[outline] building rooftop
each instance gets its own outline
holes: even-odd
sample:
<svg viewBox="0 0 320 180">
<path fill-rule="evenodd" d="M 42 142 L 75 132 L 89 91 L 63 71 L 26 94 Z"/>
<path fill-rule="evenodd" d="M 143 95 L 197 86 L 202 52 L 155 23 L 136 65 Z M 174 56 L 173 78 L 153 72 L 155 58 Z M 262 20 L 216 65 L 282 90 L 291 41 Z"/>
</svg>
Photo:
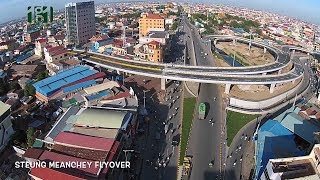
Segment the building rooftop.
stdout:
<svg viewBox="0 0 320 180">
<path fill-rule="evenodd" d="M 257 148 L 256 162 L 257 162 L 256 177 L 260 178 L 261 175 L 267 164 L 270 159 L 282 158 L 287 157 L 297 156 L 301 156 L 306 153 L 302 150 L 298 149 L 294 139 L 295 139 L 295 135 L 276 120 L 269 120 L 261 126 L 258 131 Z"/>
<path fill-rule="evenodd" d="M 100 84 L 99 84 L 89 87 L 88 87 L 84 89 L 85 93 L 89 95 L 92 94 L 105 90 L 113 88 L 114 86 L 119 87 L 119 84 L 115 81 L 111 81 L 107 82 L 104 83 Z"/>
<path fill-rule="evenodd" d="M 313 144 L 314 140 L 314 132 L 319 132 L 320 130 L 320 128 L 313 124 L 309 121 L 304 119 L 300 116 L 293 112 L 288 112 L 280 122 L 283 126 L 292 132 L 305 140 L 311 144 Z"/>
<path fill-rule="evenodd" d="M 39 160 L 44 161 L 53 162 L 51 161 L 58 162 L 85 162 L 94 164 L 94 161 L 84 159 L 70 156 L 57 153 L 49 151 L 44 151 L 40 157 Z M 87 168 L 82 167 L 70 169 L 65 169 L 72 172 L 77 172 L 80 174 L 96 176 L 98 175 L 100 171 L 100 167 L 97 167 L 93 165 L 94 166 L 86 167 Z"/>
<path fill-rule="evenodd" d="M 10 105 L 8 105 L 6 104 L 1 101 L 0 102 L 0 116 L 1 116 L 10 109 Z"/>
<path fill-rule="evenodd" d="M 78 177 L 68 174 L 64 173 L 54 169 L 46 168 L 32 168 L 30 172 L 31 175 L 41 179 L 48 179 L 49 176 L 51 180 L 57 180 L 61 179 L 72 180 L 84 180 L 87 178 L 85 177 L 82 178 Z"/>
<path fill-rule="evenodd" d="M 107 138 L 111 138 L 115 139 L 117 135 L 119 130 L 118 129 L 114 129 L 96 128 L 91 128 L 83 127 L 71 126 L 68 131 L 76 133 L 80 133 L 84 135 L 99 137 Z"/>
<path fill-rule="evenodd" d="M 43 149 L 32 148 L 28 148 L 23 155 L 23 157 L 27 158 L 38 159 L 44 151 Z"/>
<path fill-rule="evenodd" d="M 108 152 L 104 151 L 93 150 L 89 149 L 78 148 L 74 147 L 70 147 L 58 144 L 54 144 L 52 147 L 53 150 L 58 152 L 61 153 L 72 156 L 77 157 L 84 159 L 87 159 L 95 161 L 105 161 L 108 154 Z"/>
<path fill-rule="evenodd" d="M 48 97 L 49 96 L 60 89 L 63 86 L 72 83 L 90 76 L 96 74 L 96 70 L 92 70 L 88 67 L 84 66 L 78 66 L 71 69 L 66 70 L 55 75 L 42 80 L 35 83 L 33 85 L 39 93 L 43 94 L 43 95 Z"/>
<path fill-rule="evenodd" d="M 83 110 L 83 111 L 75 123 L 75 125 L 79 126 L 98 127 L 103 128 L 120 129 L 125 118 L 129 113 L 125 111 L 119 111 L 102 109 L 94 108 L 90 108 Z"/>
<path fill-rule="evenodd" d="M 312 159 L 308 158 L 308 159 L 295 160 L 293 161 L 291 160 L 278 162 L 274 161 L 271 161 L 273 172 L 278 173 L 282 173 L 281 175 L 281 179 L 293 179 L 301 177 L 305 177 L 316 174 L 316 171 L 314 166 L 313 165 Z"/>
<path fill-rule="evenodd" d="M 109 151 L 111 148 L 114 142 L 114 139 L 110 139 L 97 137 L 90 136 L 79 134 L 74 133 L 70 132 L 60 132 L 56 137 L 54 140 L 54 143 L 66 145 L 64 146 L 70 146 L 80 148 L 97 150 L 104 151 Z"/>
</svg>

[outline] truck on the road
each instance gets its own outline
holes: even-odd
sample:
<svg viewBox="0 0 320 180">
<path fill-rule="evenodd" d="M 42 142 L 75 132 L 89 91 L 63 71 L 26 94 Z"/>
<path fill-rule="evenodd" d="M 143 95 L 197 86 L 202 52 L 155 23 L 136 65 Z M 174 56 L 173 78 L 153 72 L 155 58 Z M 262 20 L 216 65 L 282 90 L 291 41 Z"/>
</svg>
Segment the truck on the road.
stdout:
<svg viewBox="0 0 320 180">
<path fill-rule="evenodd" d="M 205 118 L 206 110 L 206 106 L 205 103 L 200 103 L 199 106 L 199 115 L 198 116 L 200 120 L 206 119 Z"/>
<path fill-rule="evenodd" d="M 191 157 L 187 157 L 189 156 L 185 157 L 184 156 L 184 160 L 182 169 L 182 173 L 181 180 L 189 180 L 190 178 L 191 171 L 192 169 Z"/>
</svg>

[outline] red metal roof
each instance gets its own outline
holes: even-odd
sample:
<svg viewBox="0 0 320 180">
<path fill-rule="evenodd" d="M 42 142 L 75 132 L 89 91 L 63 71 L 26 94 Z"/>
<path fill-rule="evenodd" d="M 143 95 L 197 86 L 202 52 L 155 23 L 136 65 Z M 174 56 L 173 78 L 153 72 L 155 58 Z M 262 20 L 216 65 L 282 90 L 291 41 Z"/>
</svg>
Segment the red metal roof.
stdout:
<svg viewBox="0 0 320 180">
<path fill-rule="evenodd" d="M 79 134 L 74 133 L 70 132 L 60 132 L 56 137 L 54 140 L 54 142 L 58 144 L 62 144 L 66 146 L 78 147 L 81 148 L 81 147 L 85 149 L 91 149 L 104 151 L 108 151 L 111 149 L 114 142 L 114 139 L 104 138 L 90 136 Z"/>
<path fill-rule="evenodd" d="M 32 148 L 28 148 L 24 154 L 23 153 L 23 157 L 27 158 L 38 159 L 40 157 L 44 150 L 40 149 Z"/>
<path fill-rule="evenodd" d="M 114 161 L 116 161 L 117 159 L 114 160 L 114 157 L 117 152 L 120 142 L 119 141 L 115 141 L 113 147 L 112 145 L 112 149 L 109 151 L 107 159 L 107 162 Z M 99 175 L 103 175 L 107 174 L 109 167 L 108 165 L 107 167 L 106 167 L 103 169 L 101 174 Z"/>
<path fill-rule="evenodd" d="M 82 180 L 85 178 L 76 177 L 69 174 L 64 173 L 53 169 L 47 168 L 32 168 L 30 174 L 31 172 L 31 175 L 41 179 L 50 180 Z"/>
<path fill-rule="evenodd" d="M 149 19 L 164 19 L 164 18 L 157 14 L 154 14 L 149 12 L 146 18 Z"/>
<path fill-rule="evenodd" d="M 119 93 L 116 95 L 109 98 L 104 99 L 106 100 L 112 100 L 128 97 L 132 95 L 127 91 L 125 92 Z"/>
<path fill-rule="evenodd" d="M 63 50 L 58 50 L 58 51 L 53 53 L 52 56 L 55 56 L 67 53 L 69 51 L 65 49 L 61 49 Z"/>
<path fill-rule="evenodd" d="M 78 172 L 84 175 L 88 175 L 97 176 L 100 171 L 100 167 L 96 167 L 94 164 L 94 161 L 78 158 L 57 153 L 49 151 L 44 151 L 40 157 L 39 160 L 43 161 L 54 162 L 83 162 L 92 163 L 90 167 L 86 167 L 86 168 L 83 167 L 71 169 L 69 168 L 70 169 L 66 169 L 71 172 Z"/>
<path fill-rule="evenodd" d="M 46 46 L 46 48 L 48 52 L 52 52 L 64 49 L 64 47 L 62 46 L 54 46 L 56 47 L 51 47 L 47 48 Z"/>
<path fill-rule="evenodd" d="M 123 41 L 121 40 L 117 40 L 113 42 L 112 45 L 118 47 L 122 47 L 123 43 Z"/>
<path fill-rule="evenodd" d="M 46 38 L 41 38 L 43 39 L 38 39 L 37 42 L 42 43 L 44 43 L 48 41 Z"/>
<path fill-rule="evenodd" d="M 150 42 L 147 44 L 156 45 L 160 45 L 160 42 L 154 40 Z"/>
</svg>

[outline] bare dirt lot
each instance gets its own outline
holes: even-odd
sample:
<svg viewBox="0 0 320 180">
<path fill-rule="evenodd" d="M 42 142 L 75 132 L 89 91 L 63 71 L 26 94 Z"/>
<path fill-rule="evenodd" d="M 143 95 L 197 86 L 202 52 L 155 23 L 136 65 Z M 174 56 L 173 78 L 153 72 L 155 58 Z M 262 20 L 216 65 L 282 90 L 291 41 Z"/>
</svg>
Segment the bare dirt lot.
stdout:
<svg viewBox="0 0 320 180">
<path fill-rule="evenodd" d="M 267 51 L 265 54 L 263 49 L 252 46 L 250 52 L 247 44 L 239 43 L 236 42 L 235 45 L 231 42 L 219 42 L 216 47 L 222 50 L 228 54 L 234 54 L 243 61 L 244 64 L 249 65 L 261 65 L 271 63 L 275 61 L 274 57 Z"/>
</svg>

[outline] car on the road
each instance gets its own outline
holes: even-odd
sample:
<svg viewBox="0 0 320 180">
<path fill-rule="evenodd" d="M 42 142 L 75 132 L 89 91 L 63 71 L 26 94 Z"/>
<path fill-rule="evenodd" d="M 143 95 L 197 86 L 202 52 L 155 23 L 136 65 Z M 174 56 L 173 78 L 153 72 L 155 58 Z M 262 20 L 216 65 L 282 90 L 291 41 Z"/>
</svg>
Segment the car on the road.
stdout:
<svg viewBox="0 0 320 180">
<path fill-rule="evenodd" d="M 235 167 L 237 163 L 237 160 L 235 160 L 233 164 L 233 167 Z"/>
<path fill-rule="evenodd" d="M 169 129 L 169 125 L 167 124 L 166 124 L 164 129 L 165 133 L 166 135 Z"/>
</svg>

